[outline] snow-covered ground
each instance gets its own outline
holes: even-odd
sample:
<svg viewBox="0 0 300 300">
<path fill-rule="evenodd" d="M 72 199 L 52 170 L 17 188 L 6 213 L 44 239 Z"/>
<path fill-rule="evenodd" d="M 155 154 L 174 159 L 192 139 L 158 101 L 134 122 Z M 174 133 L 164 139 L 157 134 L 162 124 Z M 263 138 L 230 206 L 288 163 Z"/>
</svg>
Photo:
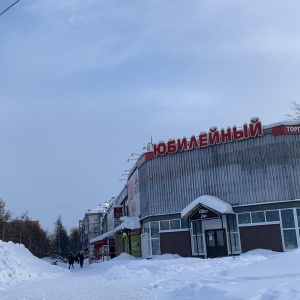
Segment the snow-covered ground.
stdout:
<svg viewBox="0 0 300 300">
<path fill-rule="evenodd" d="M 254 300 L 271 300 L 278 299 L 293 300 L 300 299 L 300 249 L 285 253 L 277 253 L 265 250 L 255 250 L 239 256 L 213 259 L 183 258 L 176 255 L 163 255 L 154 259 L 148 260 L 137 259 L 124 253 L 118 257 L 107 262 L 95 263 L 90 265 L 85 261 L 82 270 L 76 263 L 74 269 L 68 270 L 68 265 L 63 263 L 58 266 L 53 266 L 49 262 L 36 258 L 22 245 L 0 242 L 0 300 L 70 300 L 123 299 L 147 299 L 182 300 L 186 299 L 231 300 L 241 299 Z"/>
</svg>

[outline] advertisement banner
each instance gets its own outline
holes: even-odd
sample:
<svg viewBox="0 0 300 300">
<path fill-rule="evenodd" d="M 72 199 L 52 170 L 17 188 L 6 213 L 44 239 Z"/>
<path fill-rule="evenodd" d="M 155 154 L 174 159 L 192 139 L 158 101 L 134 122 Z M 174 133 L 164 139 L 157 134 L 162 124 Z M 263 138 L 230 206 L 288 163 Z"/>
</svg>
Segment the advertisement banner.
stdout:
<svg viewBox="0 0 300 300">
<path fill-rule="evenodd" d="M 128 213 L 130 217 L 139 217 L 140 213 L 140 208 L 139 189 L 139 184 L 138 173 L 138 169 L 137 169 L 128 180 Z"/>
</svg>

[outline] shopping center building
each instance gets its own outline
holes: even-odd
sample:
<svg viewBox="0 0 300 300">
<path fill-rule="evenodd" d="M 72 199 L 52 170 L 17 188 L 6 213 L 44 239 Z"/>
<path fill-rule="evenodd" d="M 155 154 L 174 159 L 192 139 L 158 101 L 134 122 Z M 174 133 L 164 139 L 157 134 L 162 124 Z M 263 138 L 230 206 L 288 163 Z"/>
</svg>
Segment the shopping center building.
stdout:
<svg viewBox="0 0 300 300">
<path fill-rule="evenodd" d="M 103 226 L 110 235 L 110 239 L 114 236 L 116 249 L 146 258 L 166 253 L 176 253 L 184 257 L 195 256 L 206 258 L 235 255 L 257 248 L 269 249 L 275 251 L 286 251 L 300 246 L 300 121 L 288 121 L 264 126 L 258 118 L 252 118 L 250 122 L 240 127 L 235 126 L 224 129 L 210 128 L 208 132 L 202 132 L 197 136 L 172 140 L 148 146 L 148 151 L 140 156 L 129 173 L 127 183 L 112 203 L 107 213 L 106 222 Z M 116 219 L 114 210 L 119 212 Z M 97 240 L 107 237 L 104 235 Z"/>
</svg>

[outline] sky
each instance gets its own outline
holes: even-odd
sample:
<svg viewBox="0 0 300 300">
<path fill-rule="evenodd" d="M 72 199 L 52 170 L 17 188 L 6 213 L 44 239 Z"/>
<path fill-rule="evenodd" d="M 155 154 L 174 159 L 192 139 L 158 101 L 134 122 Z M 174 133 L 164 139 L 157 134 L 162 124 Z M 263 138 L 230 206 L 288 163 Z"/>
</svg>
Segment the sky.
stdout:
<svg viewBox="0 0 300 300">
<path fill-rule="evenodd" d="M 4 242 L 0 241 L 0 282 L 1 300 L 15 300 L 19 299 L 30 300 L 48 300 L 59 299 L 63 300 L 104 299 L 118 300 L 137 299 L 151 300 L 155 299 L 170 300 L 197 300 L 201 299 L 220 300 L 300 300 L 300 249 L 283 253 L 273 252 L 269 250 L 258 249 L 233 257 L 227 257 L 211 259 L 183 258 L 177 255 L 166 254 L 147 260 L 139 259 L 124 253 L 113 259 L 90 264 L 85 260 L 82 269 L 76 262 L 73 269 L 68 270 L 68 264 L 60 263 L 52 266 L 49 260 L 43 260 L 35 257 L 22 245 Z"/>
<path fill-rule="evenodd" d="M 127 1 L 75 0 L 54 1 L 22 0 L 0 16 L 0 196 L 14 216 L 19 216 L 26 211 L 33 220 L 40 220 L 42 227 L 51 232 L 59 214 L 67 230 L 76 226 L 87 210 L 94 208 L 120 193 L 125 184 L 126 172 L 135 162 L 136 154 L 141 154 L 152 136 L 155 143 L 200 133 L 214 126 L 221 128 L 248 123 L 252 117 L 259 117 L 264 125 L 282 121 L 290 111 L 292 99 L 299 102 L 300 42 L 299 38 L 300 22 L 298 15 L 300 1 L 283 1 L 182 0 L 131 0 Z M 1 0 L 0 12 L 12 4 L 15 0 Z"/>
</svg>

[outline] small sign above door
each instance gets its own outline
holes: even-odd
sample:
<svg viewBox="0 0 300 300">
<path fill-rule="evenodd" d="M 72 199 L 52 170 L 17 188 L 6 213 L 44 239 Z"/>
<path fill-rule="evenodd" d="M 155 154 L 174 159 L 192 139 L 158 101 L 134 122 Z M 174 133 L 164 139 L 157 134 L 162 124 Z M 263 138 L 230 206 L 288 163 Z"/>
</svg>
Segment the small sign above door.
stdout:
<svg viewBox="0 0 300 300">
<path fill-rule="evenodd" d="M 189 221 L 199 221 L 215 219 L 219 219 L 220 218 L 220 214 L 204 206 L 202 206 L 194 212 L 189 218 Z"/>
</svg>

